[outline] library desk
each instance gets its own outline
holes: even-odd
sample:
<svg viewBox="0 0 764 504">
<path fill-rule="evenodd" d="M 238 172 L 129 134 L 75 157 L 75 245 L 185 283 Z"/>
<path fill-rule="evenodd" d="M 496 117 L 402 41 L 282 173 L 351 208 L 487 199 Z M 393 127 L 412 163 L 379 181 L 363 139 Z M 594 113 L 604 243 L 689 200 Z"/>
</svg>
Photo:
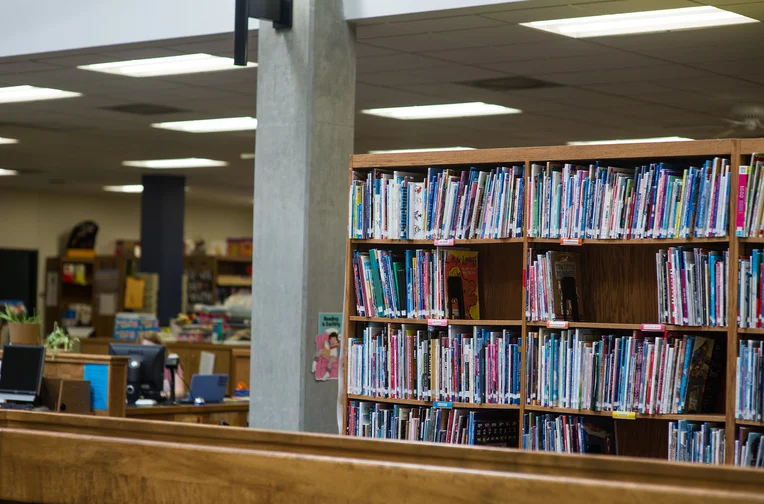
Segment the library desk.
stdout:
<svg viewBox="0 0 764 504">
<path fill-rule="evenodd" d="M 233 396 L 236 385 L 241 382 L 249 388 L 250 356 L 250 346 L 237 345 L 179 342 L 170 342 L 165 344 L 168 353 L 177 353 L 180 358 L 186 380 L 190 381 L 192 375 L 198 373 L 202 350 L 215 356 L 214 372 L 230 375 L 226 395 Z M 80 351 L 84 354 L 97 354 L 104 355 L 108 354 L 108 344 L 113 343 L 131 343 L 102 337 L 80 339 Z"/>
<path fill-rule="evenodd" d="M 227 400 L 222 404 L 188 405 L 165 405 L 130 407 L 126 408 L 126 417 L 138 420 L 150 420 L 213 425 L 227 425 L 241 427 L 246 427 L 248 423 L 249 399 L 245 400 Z"/>
</svg>

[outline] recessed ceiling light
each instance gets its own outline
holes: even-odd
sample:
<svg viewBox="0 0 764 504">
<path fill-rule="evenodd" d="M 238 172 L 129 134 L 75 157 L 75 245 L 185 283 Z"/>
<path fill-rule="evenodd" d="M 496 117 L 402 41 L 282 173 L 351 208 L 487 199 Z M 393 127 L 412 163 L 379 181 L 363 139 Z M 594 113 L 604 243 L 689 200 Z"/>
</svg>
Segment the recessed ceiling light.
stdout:
<svg viewBox="0 0 764 504">
<path fill-rule="evenodd" d="M 580 38 L 641 33 L 649 33 L 679 30 L 693 29 L 758 22 L 758 20 L 710 6 L 658 10 L 586 17 L 519 23 L 523 26 L 529 27 L 574 38 Z"/>
<path fill-rule="evenodd" d="M 0 168 L 0 176 L 12 176 L 17 175 L 20 173 L 18 171 L 5 169 Z"/>
<path fill-rule="evenodd" d="M 362 113 L 372 115 L 403 120 L 411 120 L 445 118 L 456 118 L 460 117 L 483 116 L 507 114 L 513 114 L 522 112 L 521 110 L 482 102 L 470 102 L 468 103 L 457 103 L 433 105 L 400 107 L 369 109 L 362 110 Z"/>
<path fill-rule="evenodd" d="M 179 159 L 165 159 L 147 160 L 123 161 L 123 166 L 153 169 L 168 169 L 191 168 L 216 167 L 225 166 L 229 163 L 222 161 L 203 158 L 181 158 Z"/>
<path fill-rule="evenodd" d="M 250 160 L 255 159 L 255 154 L 253 153 L 243 153 L 239 155 L 242 160 Z"/>
<path fill-rule="evenodd" d="M 220 57 L 202 53 L 184 55 L 94 64 L 78 66 L 79 69 L 87 70 L 133 77 L 147 77 L 186 74 L 209 72 L 240 69 L 244 66 L 235 66 L 232 58 Z M 257 67 L 256 63 L 248 62 L 246 67 Z"/>
<path fill-rule="evenodd" d="M 673 136 L 671 137 L 659 137 L 651 138 L 629 139 L 600 140 L 590 141 L 575 141 L 567 142 L 568 145 L 588 145 L 611 144 L 649 143 L 654 142 L 667 142 L 690 141 L 694 139 L 683 137 Z"/>
<path fill-rule="evenodd" d="M 18 143 L 18 140 L 16 139 L 10 138 L 0 137 L 0 144 L 14 144 Z"/>
<path fill-rule="evenodd" d="M 139 184 L 135 184 L 133 185 L 115 185 L 103 186 L 103 190 L 108 192 L 131 193 L 143 193 L 143 185 Z"/>
<path fill-rule="evenodd" d="M 252 117 L 233 117 L 226 118 L 180 121 L 170 122 L 154 123 L 150 126 L 156 128 L 195 133 L 225 132 L 255 130 L 257 126 L 257 119 Z"/>
<path fill-rule="evenodd" d="M 386 150 L 375 150 L 369 151 L 369 154 L 397 153 L 413 153 L 422 152 L 445 151 L 454 151 L 475 150 L 474 148 L 468 147 L 443 147 L 437 148 L 406 149 Z"/>
<path fill-rule="evenodd" d="M 46 100 L 66 98 L 82 96 L 81 93 L 66 91 L 50 88 L 45 88 L 26 85 L 5 87 L 0 88 L 0 103 L 8 103 Z"/>
</svg>

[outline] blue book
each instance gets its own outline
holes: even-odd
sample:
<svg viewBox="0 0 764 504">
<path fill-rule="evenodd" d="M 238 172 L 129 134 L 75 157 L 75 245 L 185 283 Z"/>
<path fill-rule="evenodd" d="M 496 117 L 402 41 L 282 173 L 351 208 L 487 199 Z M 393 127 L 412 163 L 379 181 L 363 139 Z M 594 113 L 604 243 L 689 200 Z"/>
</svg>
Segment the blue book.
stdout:
<svg viewBox="0 0 764 504">
<path fill-rule="evenodd" d="M 677 411 L 680 414 L 684 412 L 685 394 L 687 385 L 689 368 L 691 363 L 691 359 L 693 350 L 695 337 L 693 336 L 685 336 L 685 352 L 682 367 L 682 374 L 680 386 L 679 403 Z"/>
</svg>

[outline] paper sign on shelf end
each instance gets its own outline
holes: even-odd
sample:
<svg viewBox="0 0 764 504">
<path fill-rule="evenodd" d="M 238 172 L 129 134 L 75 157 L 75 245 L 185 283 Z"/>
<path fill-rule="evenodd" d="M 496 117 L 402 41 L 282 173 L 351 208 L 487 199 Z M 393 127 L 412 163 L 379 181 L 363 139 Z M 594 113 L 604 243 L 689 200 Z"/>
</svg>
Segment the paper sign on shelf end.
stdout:
<svg viewBox="0 0 764 504">
<path fill-rule="evenodd" d="M 583 242 L 584 241 L 580 238 L 561 238 L 560 241 L 560 245 L 569 246 L 581 246 Z"/>
<path fill-rule="evenodd" d="M 439 246 L 454 246 L 454 239 L 452 238 L 450 239 L 435 239 L 434 242 L 434 246 L 438 247 Z"/>
<path fill-rule="evenodd" d="M 427 325 L 430 326 L 447 326 L 448 324 L 448 319 L 427 319 Z"/>
<path fill-rule="evenodd" d="M 547 321 L 546 327 L 549 328 L 567 329 L 569 326 L 569 322 L 567 321 Z"/>
<path fill-rule="evenodd" d="M 643 324 L 645 323 L 641 324 L 641 331 L 661 332 L 665 331 L 665 325 L 663 324 Z"/>
</svg>

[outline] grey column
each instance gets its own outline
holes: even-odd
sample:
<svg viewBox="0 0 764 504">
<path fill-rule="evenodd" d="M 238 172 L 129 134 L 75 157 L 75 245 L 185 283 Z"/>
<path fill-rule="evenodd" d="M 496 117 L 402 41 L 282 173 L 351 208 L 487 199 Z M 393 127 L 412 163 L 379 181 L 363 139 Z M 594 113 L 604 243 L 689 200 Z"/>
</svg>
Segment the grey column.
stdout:
<svg viewBox="0 0 764 504">
<path fill-rule="evenodd" d="M 311 374 L 319 312 L 341 312 L 343 305 L 347 216 L 348 158 L 353 149 L 355 80 L 355 44 L 352 29 L 344 20 L 342 0 L 294 0 L 292 30 L 275 31 L 269 22 L 260 22 L 258 53 L 257 110 L 258 124 L 256 140 L 253 247 L 253 296 L 250 427 L 333 433 L 337 432 L 337 382 L 316 382 Z"/>
</svg>

